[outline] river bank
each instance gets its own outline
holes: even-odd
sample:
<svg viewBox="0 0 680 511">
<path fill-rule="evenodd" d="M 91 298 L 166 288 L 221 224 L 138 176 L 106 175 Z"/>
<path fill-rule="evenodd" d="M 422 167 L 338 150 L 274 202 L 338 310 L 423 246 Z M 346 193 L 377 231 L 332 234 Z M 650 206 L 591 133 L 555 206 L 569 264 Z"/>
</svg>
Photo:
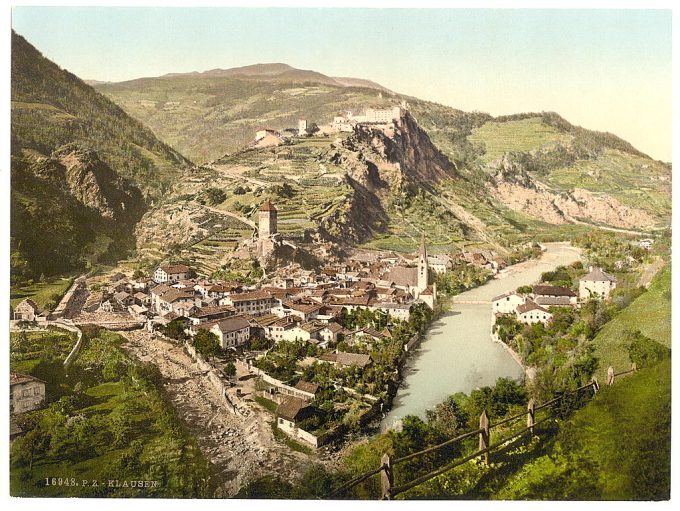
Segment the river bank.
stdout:
<svg viewBox="0 0 680 511">
<path fill-rule="evenodd" d="M 382 429 L 389 428 L 406 415 L 424 416 L 426 411 L 444 400 L 447 396 L 460 392 L 468 393 L 478 387 L 494 384 L 499 377 L 521 379 L 526 371 L 507 350 L 491 339 L 491 298 L 521 286 L 536 283 L 543 273 L 579 260 L 581 252 L 567 243 L 548 243 L 541 258 L 522 262 L 505 269 L 493 279 L 483 285 L 455 296 L 451 301 L 451 310 L 434 321 L 421 343 L 405 364 L 402 382 L 393 401 L 392 409 L 382 422 Z"/>
</svg>

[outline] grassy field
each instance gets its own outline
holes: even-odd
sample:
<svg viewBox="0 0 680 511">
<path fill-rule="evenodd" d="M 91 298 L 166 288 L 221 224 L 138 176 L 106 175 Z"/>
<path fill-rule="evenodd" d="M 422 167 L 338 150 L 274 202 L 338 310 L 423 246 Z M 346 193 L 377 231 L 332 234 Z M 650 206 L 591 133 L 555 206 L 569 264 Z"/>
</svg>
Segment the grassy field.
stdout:
<svg viewBox="0 0 680 511">
<path fill-rule="evenodd" d="M 63 361 L 76 343 L 76 333 L 55 329 L 47 332 L 10 332 L 10 370 L 14 372 L 26 373 L 31 374 L 42 359 L 57 358 Z"/>
<path fill-rule="evenodd" d="M 112 332 L 90 329 L 85 334 L 84 349 L 65 375 L 60 360 L 39 376 L 47 382 L 48 404 L 44 409 L 22 414 L 18 419 L 28 433 L 11 443 L 10 462 L 10 493 L 14 496 L 49 497 L 82 496 L 114 496 L 205 497 L 208 486 L 208 463 L 164 396 L 160 376 L 151 366 L 141 364 L 129 358 L 121 347 L 122 337 Z M 159 486 L 150 488 L 113 487 L 107 482 L 112 479 L 121 481 L 142 480 L 159 481 Z M 52 478 L 62 478 L 62 484 L 47 484 Z M 59 393 L 53 396 L 55 387 Z"/>
<path fill-rule="evenodd" d="M 547 146 L 559 143 L 567 143 L 571 140 L 571 136 L 562 133 L 555 128 L 544 123 L 540 117 L 504 122 L 487 122 L 482 126 L 473 130 L 472 134 L 467 138 L 474 144 L 483 144 L 487 151 L 482 157 L 482 161 L 487 162 L 493 161 L 507 152 L 527 152 Z"/>
<path fill-rule="evenodd" d="M 611 321 L 606 324 L 594 339 L 595 353 L 601 363 L 597 375 L 601 382 L 605 380 L 608 366 L 612 365 L 617 372 L 628 369 L 631 363 L 628 356 L 628 347 L 625 343 L 623 334 L 628 330 L 640 330 L 644 335 L 669 347 L 671 346 L 671 270 L 670 265 L 666 265 L 653 279 L 648 291 L 638 298 Z"/>
<path fill-rule="evenodd" d="M 493 497 L 498 499 L 581 500 L 668 500 L 670 492 L 670 460 L 671 362 L 667 360 L 655 366 L 643 370 L 618 382 L 612 387 L 603 388 L 601 393 L 563 425 L 547 453 L 537 457 L 508 479 Z"/>
<path fill-rule="evenodd" d="M 42 310 L 47 302 L 53 301 L 54 297 L 58 296 L 57 303 L 69 288 L 73 280 L 71 277 L 66 278 L 60 278 L 50 279 L 45 282 L 36 282 L 32 285 L 11 287 L 10 304 L 13 308 L 25 299 L 32 299 L 38 306 Z"/>
</svg>

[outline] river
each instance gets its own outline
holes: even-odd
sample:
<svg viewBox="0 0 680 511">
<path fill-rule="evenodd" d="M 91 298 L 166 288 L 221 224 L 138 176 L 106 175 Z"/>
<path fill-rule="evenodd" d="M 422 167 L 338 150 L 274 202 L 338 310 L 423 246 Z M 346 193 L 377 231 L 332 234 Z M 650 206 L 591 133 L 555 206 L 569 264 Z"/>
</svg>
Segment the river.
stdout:
<svg viewBox="0 0 680 511">
<path fill-rule="evenodd" d="M 523 378 L 523 369 L 501 345 L 491 340 L 491 298 L 524 285 L 537 283 L 543 272 L 550 271 L 561 265 L 567 265 L 580 259 L 579 250 L 566 243 L 548 243 L 541 259 L 522 262 L 503 270 L 497 277 L 483 285 L 454 297 L 451 310 L 432 324 L 419 348 L 409 358 L 403 370 L 403 380 L 395 397 L 392 409 L 383 421 L 383 429 L 389 428 L 397 421 L 407 415 L 424 416 L 427 409 L 431 409 L 450 395 L 460 392 L 468 393 L 477 387 L 494 384 L 498 377 Z M 480 303 L 459 303 L 455 302 L 484 302 Z"/>
</svg>

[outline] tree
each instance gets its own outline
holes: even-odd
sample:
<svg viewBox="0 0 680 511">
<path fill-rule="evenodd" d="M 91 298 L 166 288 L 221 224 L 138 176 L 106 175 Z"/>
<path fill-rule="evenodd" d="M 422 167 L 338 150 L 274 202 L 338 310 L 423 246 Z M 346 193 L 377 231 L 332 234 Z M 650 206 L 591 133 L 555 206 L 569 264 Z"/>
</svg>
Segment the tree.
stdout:
<svg viewBox="0 0 680 511">
<path fill-rule="evenodd" d="M 225 201 L 227 197 L 225 192 L 222 190 L 217 188 L 211 187 L 204 191 L 202 195 L 205 197 L 205 201 L 210 205 L 214 206 L 220 204 Z"/>
<path fill-rule="evenodd" d="M 193 339 L 193 344 L 197 352 L 207 357 L 212 358 L 221 352 L 221 347 L 219 339 L 217 335 L 207 330 L 199 330 Z"/>
<path fill-rule="evenodd" d="M 181 341 L 182 341 L 187 337 L 184 331 L 185 327 L 185 321 L 181 319 L 175 319 L 163 327 L 162 328 L 163 333 L 168 337 Z"/>
<path fill-rule="evenodd" d="M 224 373 L 228 378 L 232 378 L 237 375 L 235 374 L 237 373 L 235 364 L 233 362 L 229 362 L 225 367 L 224 369 Z"/>
</svg>

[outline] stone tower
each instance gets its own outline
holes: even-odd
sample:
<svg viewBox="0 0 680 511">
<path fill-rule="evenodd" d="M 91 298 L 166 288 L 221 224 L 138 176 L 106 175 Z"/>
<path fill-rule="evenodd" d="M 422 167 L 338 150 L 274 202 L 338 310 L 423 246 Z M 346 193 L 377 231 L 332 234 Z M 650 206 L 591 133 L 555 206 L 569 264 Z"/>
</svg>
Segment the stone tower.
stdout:
<svg viewBox="0 0 680 511">
<path fill-rule="evenodd" d="M 298 122 L 298 134 L 299 136 L 303 136 L 307 134 L 307 130 L 308 128 L 307 124 L 307 120 L 303 119 L 299 119 Z"/>
<path fill-rule="evenodd" d="M 421 240 L 418 261 L 417 288 L 418 295 L 427 289 L 428 284 L 429 276 L 429 269 L 425 244 L 425 237 L 426 236 L 422 235 Z"/>
<path fill-rule="evenodd" d="M 264 240 L 277 233 L 277 210 L 269 199 L 261 205 L 259 212 L 259 225 L 258 236 L 259 240 Z"/>
</svg>

